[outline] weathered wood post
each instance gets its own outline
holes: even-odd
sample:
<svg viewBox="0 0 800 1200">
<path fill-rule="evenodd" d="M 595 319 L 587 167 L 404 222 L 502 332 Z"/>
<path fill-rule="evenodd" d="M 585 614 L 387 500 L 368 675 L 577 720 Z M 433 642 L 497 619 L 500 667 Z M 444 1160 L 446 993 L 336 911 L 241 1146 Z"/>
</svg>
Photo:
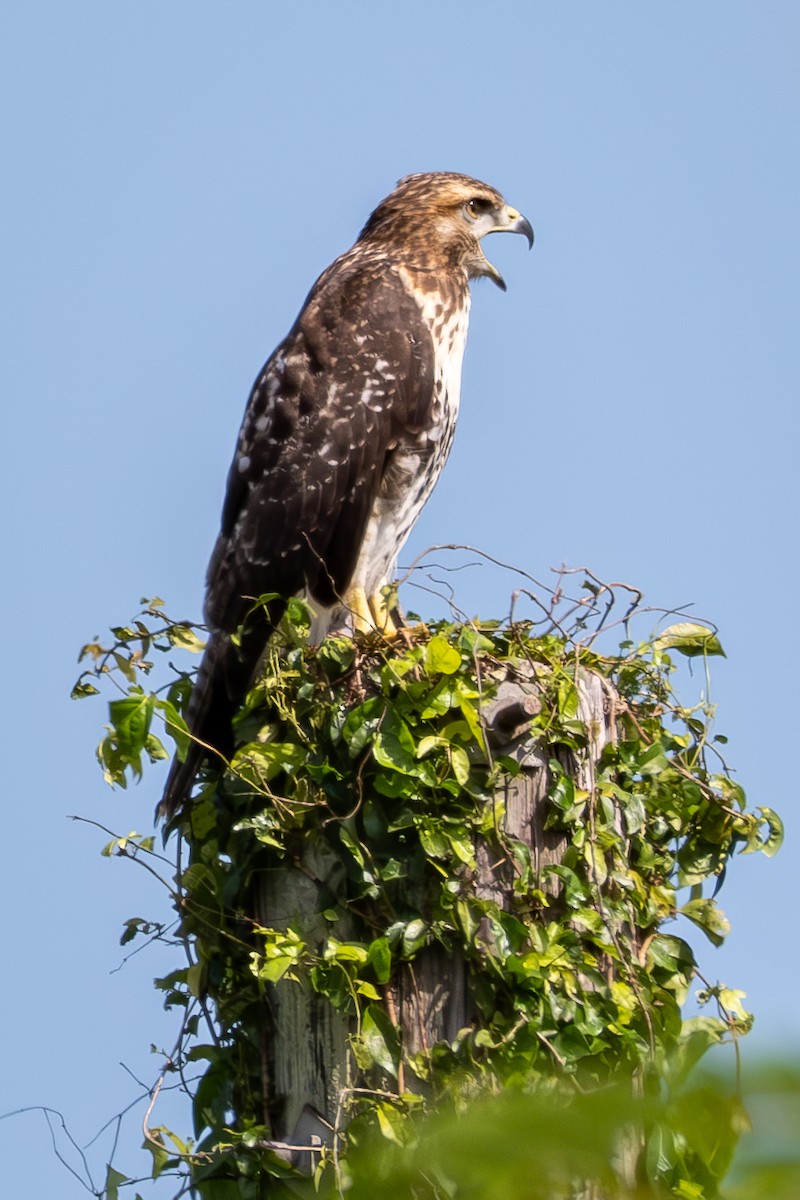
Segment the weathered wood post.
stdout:
<svg viewBox="0 0 800 1200">
<path fill-rule="evenodd" d="M 353 1051 L 354 1018 L 336 1010 L 305 981 L 282 980 L 269 988 L 263 1046 L 265 1103 L 275 1146 L 300 1167 L 309 1170 L 313 1162 L 312 1145 L 331 1145 L 337 1132 L 347 1123 L 348 1100 L 356 1089 L 385 1089 L 399 1093 L 427 1090 L 412 1068 L 416 1055 L 429 1055 L 435 1046 L 453 1043 L 478 1021 L 471 975 L 462 952 L 433 938 L 409 962 L 400 963 L 383 990 L 382 1002 L 388 1019 L 398 1032 L 402 1052 L 395 1078 L 360 1069 Z M 520 771 L 500 773 L 492 803 L 504 835 L 528 849 L 537 886 L 557 909 L 559 884 L 546 869 L 560 863 L 568 843 L 564 830 L 548 827 L 551 759 L 555 758 L 579 789 L 592 793 L 596 760 L 614 733 L 613 696 L 602 677 L 582 669 L 576 675 L 578 706 L 576 718 L 586 730 L 585 747 L 579 751 L 548 743 L 529 729 L 540 708 L 540 683 L 533 667 L 519 663 L 480 712 L 490 755 L 515 762 Z M 325 942 L 327 897 L 338 892 L 345 867 L 323 838 L 307 838 L 296 861 L 260 874 L 258 921 L 271 928 L 300 930 L 309 944 L 319 947 Z M 518 873 L 508 855 L 498 854 L 496 839 L 475 839 L 475 866 L 463 887 L 481 902 L 492 902 L 501 911 L 510 911 Z M 476 932 L 476 943 L 494 936 L 485 919 Z M 354 924 L 344 930 L 339 922 L 336 937 L 358 936 Z"/>
</svg>

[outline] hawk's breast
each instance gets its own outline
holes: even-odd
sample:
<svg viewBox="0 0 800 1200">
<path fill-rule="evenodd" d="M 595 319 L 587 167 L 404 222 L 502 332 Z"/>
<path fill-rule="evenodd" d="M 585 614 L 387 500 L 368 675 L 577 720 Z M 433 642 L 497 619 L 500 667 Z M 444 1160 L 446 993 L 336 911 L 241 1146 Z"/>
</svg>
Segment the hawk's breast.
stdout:
<svg viewBox="0 0 800 1200">
<path fill-rule="evenodd" d="M 452 445 L 460 403 L 462 365 L 468 328 L 470 300 L 468 289 L 457 298 L 437 291 L 415 294 L 424 320 L 430 332 L 434 350 L 434 389 L 429 426 L 424 435 L 430 453 L 420 481 L 422 497 L 420 507 L 425 503 L 444 466 Z"/>
<path fill-rule="evenodd" d="M 367 594 L 372 595 L 390 580 L 395 570 L 397 557 L 438 479 L 451 449 L 459 409 L 462 366 L 468 328 L 470 300 L 468 288 L 447 294 L 439 290 L 423 290 L 409 287 L 420 310 L 422 321 L 420 331 L 430 336 L 433 348 L 433 368 L 432 391 L 423 428 L 408 430 L 391 453 L 381 487 L 372 510 L 352 583 L 364 587 Z"/>
</svg>

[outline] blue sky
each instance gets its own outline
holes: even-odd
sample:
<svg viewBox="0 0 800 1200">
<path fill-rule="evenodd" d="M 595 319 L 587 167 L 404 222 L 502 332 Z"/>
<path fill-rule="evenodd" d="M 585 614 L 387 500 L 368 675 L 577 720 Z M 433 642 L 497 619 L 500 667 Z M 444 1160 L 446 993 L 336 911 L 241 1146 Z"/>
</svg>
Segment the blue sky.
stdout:
<svg viewBox="0 0 800 1200">
<path fill-rule="evenodd" d="M 104 715 L 100 704 L 68 702 L 79 645 L 134 613 L 140 596 L 162 594 L 174 614 L 197 618 L 230 455 L 250 384 L 321 269 L 353 240 L 371 208 L 409 171 L 451 168 L 489 180 L 533 222 L 538 241 L 529 256 L 521 239 L 493 239 L 489 254 L 507 277 L 508 293 L 477 286 L 464 377 L 462 418 L 449 466 L 407 549 L 406 561 L 433 542 L 470 542 L 541 577 L 562 562 L 640 586 L 653 606 L 687 605 L 717 623 L 729 658 L 713 664 L 719 730 L 752 804 L 774 805 L 787 820 L 787 845 L 778 859 L 736 861 L 720 896 L 734 929 L 723 951 L 701 948 L 705 974 L 745 990 L 758 1022 L 747 1054 L 800 1039 L 792 909 L 800 863 L 792 748 L 796 743 L 792 641 L 798 585 L 798 154 L 800 7 L 768 0 L 522 2 L 300 4 L 25 0 L 0 14 L 2 281 L 3 472 L 5 857 L 0 908 L 6 977 L 0 1000 L 5 1039 L 0 1111 L 44 1103 L 61 1110 L 77 1140 L 84 1143 L 158 1071 L 149 1043 L 169 1046 L 173 1028 L 149 982 L 171 959 L 142 953 L 118 972 L 121 922 L 134 915 L 164 915 L 164 900 L 142 871 L 98 857 L 103 835 L 66 817 L 76 813 L 121 832 L 149 829 L 161 775 L 123 794 L 108 791 L 92 758 Z M 0 1123 L 8 1194 L 82 1197 L 86 1190 L 55 1161 L 41 1117 L 31 1114 Z M 468 611 L 503 616 L 512 584 L 489 568 L 459 580 L 459 600 Z M 123 1130 L 118 1168 L 142 1171 L 138 1111 Z M 109 1139 L 87 1152 L 100 1177 Z"/>
</svg>

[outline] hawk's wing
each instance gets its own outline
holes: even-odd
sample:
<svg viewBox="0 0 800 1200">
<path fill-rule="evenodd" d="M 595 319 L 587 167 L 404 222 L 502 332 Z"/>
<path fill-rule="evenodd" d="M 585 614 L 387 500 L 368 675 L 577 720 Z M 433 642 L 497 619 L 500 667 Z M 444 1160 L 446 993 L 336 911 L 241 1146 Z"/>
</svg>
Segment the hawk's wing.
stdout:
<svg viewBox="0 0 800 1200">
<path fill-rule="evenodd" d="M 433 347 L 418 307 L 396 274 L 381 263 L 361 268 L 353 253 L 334 264 L 313 289 L 292 331 L 270 358 L 251 392 L 228 481 L 220 534 L 208 568 L 206 616 L 212 628 L 233 632 L 242 623 L 251 598 L 270 590 L 288 598 L 306 586 L 321 603 L 330 604 L 343 595 L 355 564 L 364 531 L 392 447 L 428 424 L 433 396 Z"/>
<path fill-rule="evenodd" d="M 269 635 L 286 604 L 279 602 L 250 616 L 237 646 L 229 636 L 241 628 L 259 595 L 277 592 L 284 600 L 305 589 L 324 606 L 343 597 L 357 561 L 367 522 L 393 450 L 430 424 L 433 404 L 433 345 L 418 305 L 384 257 L 363 258 L 357 247 L 336 261 L 315 284 L 293 329 L 267 362 L 250 395 L 228 479 L 221 528 L 208 568 L 206 614 L 211 636 L 186 713 L 192 735 L 227 756 L 232 750 L 231 722 L 247 691 Z M 195 743 L 183 763 L 174 762 L 161 808 L 170 816 L 185 799 L 205 749 Z"/>
</svg>

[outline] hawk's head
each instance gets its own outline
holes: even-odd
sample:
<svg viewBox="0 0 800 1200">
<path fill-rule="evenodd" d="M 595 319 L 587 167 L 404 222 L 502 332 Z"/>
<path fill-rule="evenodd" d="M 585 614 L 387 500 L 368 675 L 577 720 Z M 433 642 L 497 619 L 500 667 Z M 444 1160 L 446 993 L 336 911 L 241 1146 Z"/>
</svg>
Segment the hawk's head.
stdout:
<svg viewBox="0 0 800 1200">
<path fill-rule="evenodd" d="M 484 235 L 495 232 L 523 233 L 532 247 L 534 235 L 530 223 L 515 209 L 506 204 L 501 194 L 488 185 L 463 174 L 444 172 L 411 174 L 401 180 L 393 191 L 373 212 L 361 234 L 359 241 L 380 245 L 399 257 L 407 267 L 424 271 L 463 270 L 469 279 L 486 275 L 505 290 L 505 284 L 499 272 L 486 258 L 480 244 Z"/>
</svg>

